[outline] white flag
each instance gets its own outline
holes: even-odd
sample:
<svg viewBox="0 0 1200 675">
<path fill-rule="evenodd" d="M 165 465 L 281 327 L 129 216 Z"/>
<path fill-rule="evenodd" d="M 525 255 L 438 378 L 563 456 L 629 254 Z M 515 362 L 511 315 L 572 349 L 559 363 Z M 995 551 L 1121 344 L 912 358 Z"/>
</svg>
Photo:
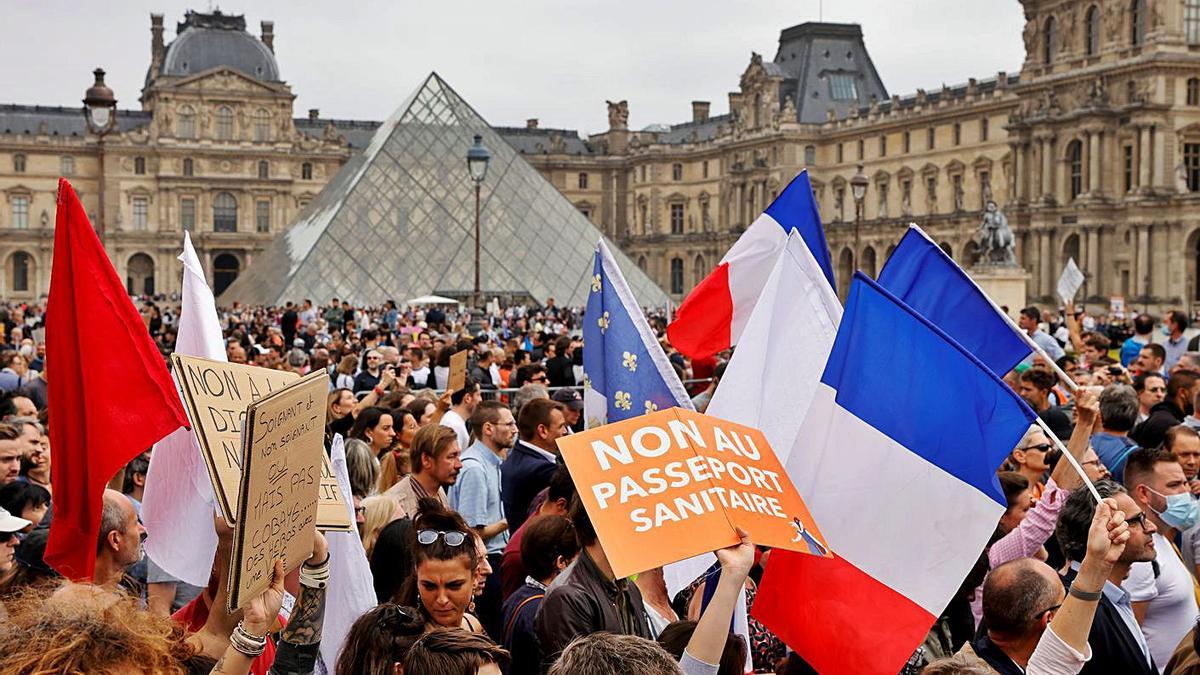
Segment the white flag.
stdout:
<svg viewBox="0 0 1200 675">
<path fill-rule="evenodd" d="M 191 585 L 204 586 L 208 582 L 218 541 L 213 526 L 215 502 L 211 481 L 194 432 L 181 427 L 155 445 L 148 470 L 142 507 L 142 519 L 147 532 L 145 549 L 150 559 L 169 574 Z M 185 230 L 182 255 L 178 258 L 183 264 L 182 301 L 175 352 L 182 354 L 226 361 L 226 352 L 214 299 L 189 236 Z"/>
<path fill-rule="evenodd" d="M 818 385 L 836 334 L 842 311 L 840 302 L 811 253 L 798 234 L 793 230 L 777 257 L 774 266 L 742 334 L 734 353 L 706 411 L 709 415 L 760 429 L 782 464 L 787 466 L 787 459 Z M 707 570 L 717 560 L 711 552 L 665 566 L 664 574 L 669 596 L 673 596 Z M 740 616 L 744 605 L 739 603 Z"/>
<path fill-rule="evenodd" d="M 363 545 L 356 529 L 346 532 L 325 532 L 330 554 L 330 577 L 328 585 L 320 651 L 327 672 L 334 672 L 337 659 L 352 625 L 360 616 L 377 605 L 372 575 Z M 352 495 L 342 435 L 335 435 L 331 445 L 331 465 L 342 495 Z M 353 502 L 347 501 L 347 508 L 350 519 L 354 522 Z"/>
<path fill-rule="evenodd" d="M 1057 283 L 1057 292 L 1064 303 L 1071 302 L 1078 291 L 1082 286 L 1085 280 L 1085 274 L 1079 269 L 1072 256 L 1068 261 L 1063 270 Z"/>
</svg>

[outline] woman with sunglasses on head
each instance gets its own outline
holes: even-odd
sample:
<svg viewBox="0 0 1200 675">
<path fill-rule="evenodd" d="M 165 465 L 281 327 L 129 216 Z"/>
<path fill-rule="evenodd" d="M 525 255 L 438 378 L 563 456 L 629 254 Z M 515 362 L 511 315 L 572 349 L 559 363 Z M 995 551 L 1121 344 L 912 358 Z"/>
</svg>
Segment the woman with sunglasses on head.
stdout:
<svg viewBox="0 0 1200 675">
<path fill-rule="evenodd" d="M 466 612 L 473 598 L 477 575 L 478 555 L 472 532 L 460 515 L 447 509 L 440 501 L 429 497 L 419 500 L 417 514 L 413 521 L 414 543 L 413 547 L 414 571 L 404 583 L 400 595 L 405 603 L 417 607 L 425 618 L 427 628 L 460 628 L 476 633 L 482 630 L 479 620 Z"/>
</svg>

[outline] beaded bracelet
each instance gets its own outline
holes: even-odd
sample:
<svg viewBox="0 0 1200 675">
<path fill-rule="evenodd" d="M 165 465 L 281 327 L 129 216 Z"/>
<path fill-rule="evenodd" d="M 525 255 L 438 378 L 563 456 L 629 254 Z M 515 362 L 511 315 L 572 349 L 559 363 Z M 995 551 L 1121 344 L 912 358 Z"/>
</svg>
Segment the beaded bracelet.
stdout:
<svg viewBox="0 0 1200 675">
<path fill-rule="evenodd" d="M 266 645 L 266 635 L 260 636 L 253 635 L 244 629 L 243 622 L 241 620 L 230 635 L 230 645 L 237 651 L 249 657 L 256 657 L 260 655 L 264 652 Z"/>
</svg>

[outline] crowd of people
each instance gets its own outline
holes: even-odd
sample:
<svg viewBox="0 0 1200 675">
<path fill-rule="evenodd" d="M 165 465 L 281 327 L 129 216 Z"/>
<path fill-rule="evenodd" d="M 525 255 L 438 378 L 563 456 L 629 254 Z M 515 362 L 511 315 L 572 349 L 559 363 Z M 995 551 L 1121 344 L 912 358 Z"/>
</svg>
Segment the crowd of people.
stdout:
<svg viewBox="0 0 1200 675">
<path fill-rule="evenodd" d="M 302 373 L 327 372 L 326 446 L 343 439 L 357 529 L 374 579 L 373 605 L 349 630 L 336 663 L 320 663 L 325 598 L 331 574 L 327 541 L 317 532 L 309 559 L 292 575 L 277 567 L 270 587 L 238 612 L 225 611 L 233 529 L 214 515 L 218 545 L 207 586 L 191 587 L 143 555 L 140 510 L 152 449 L 130 462 L 105 491 L 93 584 L 67 583 L 43 559 L 54 510 L 42 307 L 23 305 L 0 307 L 0 644 L 0 672 L 427 673 L 743 673 L 748 661 L 757 672 L 808 673 L 813 669 L 752 618 L 747 642 L 729 627 L 741 591 L 752 605 L 770 551 L 742 532 L 742 543 L 716 552 L 719 565 L 679 594 L 669 595 L 661 569 L 617 579 L 555 442 L 583 429 L 581 312 L 553 304 L 471 314 L 449 308 L 358 307 L 335 298 L 321 307 L 308 300 L 279 307 L 230 307 L 220 311 L 228 361 Z M 1199 673 L 1200 561 L 1200 338 L 1188 338 L 1190 320 L 1181 312 L 1124 322 L 1091 317 L 1069 305 L 1055 313 L 1023 308 L 1017 323 L 1042 350 L 1004 377 L 1046 424 L 1031 427 L 995 475 L 1008 507 L 977 562 L 902 673 Z M 701 412 L 721 382 L 730 354 L 691 361 L 665 340 L 665 315 L 647 317 Z M 177 307 L 146 301 L 141 318 L 165 356 L 174 349 Z M 451 356 L 466 351 L 469 363 L 463 387 L 449 391 Z"/>
</svg>

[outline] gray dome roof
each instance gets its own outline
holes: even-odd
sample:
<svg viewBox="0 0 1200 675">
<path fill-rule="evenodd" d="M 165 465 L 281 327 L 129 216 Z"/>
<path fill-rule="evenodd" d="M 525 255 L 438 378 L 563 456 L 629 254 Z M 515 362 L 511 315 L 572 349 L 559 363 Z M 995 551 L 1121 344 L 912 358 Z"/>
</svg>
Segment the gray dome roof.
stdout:
<svg viewBox="0 0 1200 675">
<path fill-rule="evenodd" d="M 218 67 L 230 67 L 254 79 L 273 82 L 280 81 L 278 65 L 273 53 L 262 41 L 246 32 L 244 16 L 223 15 L 219 11 L 212 14 L 186 13 L 184 22 L 178 24 L 178 35 L 167 47 L 159 75 L 169 76 L 188 76 Z"/>
</svg>

